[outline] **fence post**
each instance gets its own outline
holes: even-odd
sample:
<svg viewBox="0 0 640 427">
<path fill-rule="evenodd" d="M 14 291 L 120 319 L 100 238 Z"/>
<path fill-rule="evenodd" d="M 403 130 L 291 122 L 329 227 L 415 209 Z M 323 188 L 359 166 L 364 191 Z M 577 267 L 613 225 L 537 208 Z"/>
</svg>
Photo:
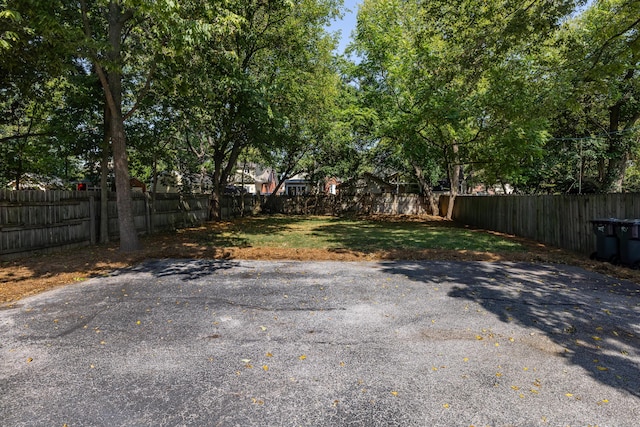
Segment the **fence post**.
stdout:
<svg viewBox="0 0 640 427">
<path fill-rule="evenodd" d="M 90 244 L 95 245 L 97 240 L 96 231 L 96 217 L 95 200 L 95 196 L 89 196 L 89 200 L 90 234 Z"/>
</svg>

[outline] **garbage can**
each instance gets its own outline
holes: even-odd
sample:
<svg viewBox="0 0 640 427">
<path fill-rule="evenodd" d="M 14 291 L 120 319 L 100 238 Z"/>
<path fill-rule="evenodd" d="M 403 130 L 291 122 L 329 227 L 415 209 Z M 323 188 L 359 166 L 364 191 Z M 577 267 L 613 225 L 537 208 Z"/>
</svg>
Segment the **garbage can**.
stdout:
<svg viewBox="0 0 640 427">
<path fill-rule="evenodd" d="M 608 218 L 606 219 L 595 219 L 591 221 L 596 238 L 596 252 L 591 254 L 591 259 L 595 259 L 607 261 L 615 263 L 620 259 L 619 251 L 619 243 L 617 235 L 616 236 L 615 225 L 620 221 L 614 218 Z"/>
<path fill-rule="evenodd" d="M 624 219 L 616 222 L 614 227 L 619 243 L 619 258 L 621 263 L 637 269 L 640 265 L 640 219 Z"/>
</svg>

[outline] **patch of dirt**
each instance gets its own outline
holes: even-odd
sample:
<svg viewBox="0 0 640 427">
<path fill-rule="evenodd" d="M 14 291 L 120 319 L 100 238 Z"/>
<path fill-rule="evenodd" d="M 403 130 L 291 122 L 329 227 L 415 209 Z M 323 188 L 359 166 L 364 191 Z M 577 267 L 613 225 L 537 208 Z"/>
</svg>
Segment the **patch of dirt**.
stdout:
<svg viewBox="0 0 640 427">
<path fill-rule="evenodd" d="M 528 251 L 518 252 L 491 252 L 463 251 L 429 249 L 425 250 L 396 250 L 365 252 L 346 250 L 293 249 L 268 247 L 218 248 L 200 244 L 198 237 L 206 233 L 220 232 L 230 226 L 229 222 L 218 222 L 174 232 L 142 237 L 143 250 L 130 254 L 119 252 L 117 243 L 85 247 L 47 254 L 30 255 L 11 261 L 0 261 L 0 305 L 11 304 L 23 297 L 61 286 L 83 281 L 89 278 L 108 274 L 112 271 L 137 264 L 147 259 L 189 258 L 194 259 L 302 260 L 368 261 L 383 260 L 446 260 L 469 261 L 517 261 L 537 263 L 556 263 L 573 265 L 640 284 L 640 272 L 591 260 L 582 255 L 550 247 L 525 239 L 498 233 L 491 233 L 517 242 L 526 247 Z M 437 217 L 414 217 L 402 216 L 396 217 L 376 216 L 368 219 L 384 221 L 412 221 L 437 222 L 439 226 L 458 227 L 455 223 L 445 221 Z M 473 230 L 484 233 L 488 231 Z"/>
</svg>

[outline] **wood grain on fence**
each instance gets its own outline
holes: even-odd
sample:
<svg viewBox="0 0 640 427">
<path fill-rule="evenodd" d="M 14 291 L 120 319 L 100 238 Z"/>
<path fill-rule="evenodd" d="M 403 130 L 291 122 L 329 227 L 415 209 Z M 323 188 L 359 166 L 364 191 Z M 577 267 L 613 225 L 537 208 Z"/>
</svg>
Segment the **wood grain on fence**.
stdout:
<svg viewBox="0 0 640 427">
<path fill-rule="evenodd" d="M 530 238 L 540 242 L 582 253 L 589 253 L 595 250 L 595 237 L 590 220 L 602 218 L 616 218 L 621 219 L 640 218 L 640 194 L 626 193 L 620 194 L 585 195 L 544 195 L 474 196 L 458 196 L 455 200 L 453 215 L 454 220 L 470 225 L 486 229 Z M 449 203 L 444 195 L 440 206 Z"/>
</svg>

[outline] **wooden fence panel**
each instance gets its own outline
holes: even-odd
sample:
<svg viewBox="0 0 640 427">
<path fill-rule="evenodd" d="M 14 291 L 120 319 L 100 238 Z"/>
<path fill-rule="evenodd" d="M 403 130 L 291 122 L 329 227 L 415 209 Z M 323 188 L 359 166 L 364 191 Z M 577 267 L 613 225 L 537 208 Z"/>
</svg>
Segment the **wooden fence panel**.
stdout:
<svg viewBox="0 0 640 427">
<path fill-rule="evenodd" d="M 43 249 L 53 246 L 76 245 L 88 244 L 91 237 L 91 220 L 88 216 L 91 200 L 86 197 L 79 199 L 75 192 L 59 191 L 44 192 L 36 191 L 13 192 L 3 189 L 0 193 L 0 255 L 14 254 L 22 252 L 24 248 Z"/>
<path fill-rule="evenodd" d="M 45 250 L 96 244 L 100 212 L 100 192 L 45 191 L 18 191 L 0 190 L 0 258 L 13 257 L 36 250 Z M 134 222 L 139 233 L 144 233 L 199 224 L 208 219 L 208 196 L 202 195 L 181 197 L 177 194 L 160 195 L 161 205 L 155 215 L 158 222 L 151 230 L 151 223 L 148 194 L 134 194 L 133 199 Z M 109 193 L 108 211 L 109 233 L 112 238 L 118 238 L 118 221 L 115 194 Z"/>
<path fill-rule="evenodd" d="M 455 199 L 454 219 L 465 224 L 533 239 L 544 243 L 578 252 L 589 253 L 595 249 L 595 238 L 590 220 L 601 218 L 633 219 L 640 218 L 640 194 L 632 193 L 622 194 L 586 195 L 547 195 L 525 196 L 518 195 L 500 196 L 459 196 Z M 448 200 L 443 200 L 441 206 L 448 204 Z"/>
</svg>

